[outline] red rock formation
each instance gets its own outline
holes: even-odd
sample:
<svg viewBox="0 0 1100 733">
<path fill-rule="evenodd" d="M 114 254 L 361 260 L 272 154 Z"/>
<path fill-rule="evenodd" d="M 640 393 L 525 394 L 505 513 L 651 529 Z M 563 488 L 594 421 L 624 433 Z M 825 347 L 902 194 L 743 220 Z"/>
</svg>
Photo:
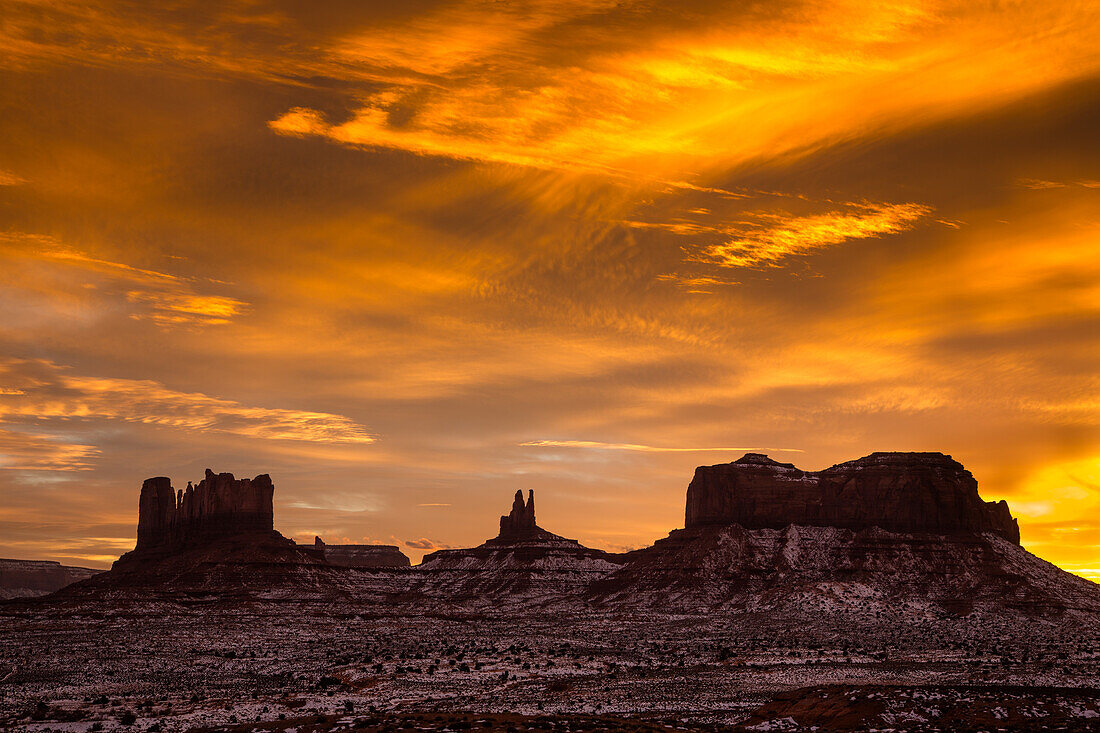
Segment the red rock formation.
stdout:
<svg viewBox="0 0 1100 733">
<path fill-rule="evenodd" d="M 533 490 L 525 504 L 521 491 L 517 491 L 510 514 L 500 517 L 500 535 L 473 548 L 437 550 L 424 556 L 421 564 L 414 569 L 416 576 L 412 591 L 426 598 L 475 600 L 479 603 L 494 605 L 508 598 L 526 598 L 548 594 L 575 592 L 587 583 L 617 567 L 615 558 L 608 553 L 581 545 L 577 540 L 565 538 L 540 528 L 535 522 Z"/>
<path fill-rule="evenodd" d="M 320 537 L 315 537 L 314 548 L 320 551 L 326 561 L 333 565 L 348 567 L 368 568 L 407 567 L 411 565 L 410 559 L 395 545 L 380 545 L 358 544 L 333 545 L 325 543 Z"/>
<path fill-rule="evenodd" d="M 750 529 L 780 529 L 789 525 L 826 526 L 860 530 L 876 526 L 891 532 L 948 534 L 992 532 L 1019 544 L 1019 529 L 1005 502 L 983 502 L 979 496 L 975 479 L 962 465 L 942 453 L 877 453 L 818 472 L 804 472 L 791 464 L 776 462 L 761 454 L 750 453 L 732 463 L 697 468 L 688 490 L 685 521 L 687 528 L 719 524 L 737 524 Z"/>
<path fill-rule="evenodd" d="M 509 515 L 501 516 L 499 538 L 519 538 L 534 532 L 539 531 L 535 523 L 533 490 L 529 490 L 529 500 L 525 505 L 521 489 L 517 490 L 512 508 Z"/>
<path fill-rule="evenodd" d="M 196 487 L 189 483 L 185 490 L 175 491 L 169 479 L 161 477 L 145 480 L 139 500 L 138 542 L 134 550 L 121 556 L 108 572 L 61 590 L 70 597 L 101 592 L 105 589 L 146 594 L 155 592 L 181 597 L 196 593 L 227 598 L 251 598 L 276 588 L 302 590 L 340 583 L 339 570 L 325 561 L 323 553 L 312 547 L 300 547 L 273 529 L 273 485 L 268 474 L 238 480 L 230 473 L 215 474 L 209 469 Z"/>
<path fill-rule="evenodd" d="M 215 474 L 207 468 L 204 479 L 195 487 L 189 482 L 186 490 L 174 491 L 167 477 L 150 478 L 144 482 L 139 500 L 139 511 L 137 552 L 186 546 L 221 538 L 257 532 L 273 532 L 273 485 L 269 476 L 264 473 L 252 479 L 235 479 L 231 473 Z"/>
</svg>

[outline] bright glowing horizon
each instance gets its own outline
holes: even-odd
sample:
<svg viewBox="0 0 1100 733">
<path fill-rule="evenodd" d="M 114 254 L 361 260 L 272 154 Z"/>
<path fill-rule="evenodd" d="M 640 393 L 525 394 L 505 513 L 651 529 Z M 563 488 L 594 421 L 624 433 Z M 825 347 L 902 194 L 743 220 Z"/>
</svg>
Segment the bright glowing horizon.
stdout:
<svg viewBox="0 0 1100 733">
<path fill-rule="evenodd" d="M 974 474 L 984 500 L 1007 499 L 1028 549 L 1070 571 L 1100 581 L 1100 176 L 1099 12 L 1095 3 L 832 2 L 651 4 L 596 0 L 313 4 L 274 0 L 167 9 L 144 3 L 9 0 L 1 28 L 0 209 L 0 556 L 103 567 L 133 545 L 138 490 L 144 477 L 163 474 L 184 485 L 205 469 L 274 477 L 277 528 L 296 539 L 397 544 L 415 560 L 433 548 L 480 544 L 517 487 L 540 491 L 540 524 L 594 547 L 615 551 L 647 545 L 682 523 L 684 491 L 695 467 L 758 451 L 812 470 L 881 450 L 947 452 Z"/>
</svg>

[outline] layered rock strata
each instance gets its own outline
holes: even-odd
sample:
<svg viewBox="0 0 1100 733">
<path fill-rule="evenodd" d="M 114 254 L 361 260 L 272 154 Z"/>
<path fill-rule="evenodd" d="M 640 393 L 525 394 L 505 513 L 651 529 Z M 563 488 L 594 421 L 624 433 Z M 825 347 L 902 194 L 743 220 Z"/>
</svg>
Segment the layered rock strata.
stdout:
<svg viewBox="0 0 1100 733">
<path fill-rule="evenodd" d="M 688 529 L 709 525 L 736 524 L 749 529 L 781 529 L 789 525 L 828 526 L 858 531 L 876 526 L 889 532 L 950 534 L 990 532 L 1018 545 L 1020 539 L 1018 526 L 1005 502 L 985 502 L 979 496 L 975 479 L 960 463 L 941 453 L 875 453 L 860 459 L 839 464 L 818 472 L 803 471 L 789 463 L 779 463 L 762 454 L 750 453 L 733 463 L 698 467 L 687 493 L 685 525 Z"/>
</svg>

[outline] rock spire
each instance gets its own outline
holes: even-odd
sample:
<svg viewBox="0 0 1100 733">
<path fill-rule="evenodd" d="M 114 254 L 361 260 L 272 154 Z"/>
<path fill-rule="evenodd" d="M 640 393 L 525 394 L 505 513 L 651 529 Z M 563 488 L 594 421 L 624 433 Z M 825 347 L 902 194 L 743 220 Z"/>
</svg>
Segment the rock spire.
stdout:
<svg viewBox="0 0 1100 733">
<path fill-rule="evenodd" d="M 540 531 L 535 521 L 533 490 L 529 490 L 528 499 L 525 505 L 522 490 L 517 490 L 511 511 L 508 515 L 501 516 L 499 539 L 518 539 L 536 533 Z"/>
</svg>

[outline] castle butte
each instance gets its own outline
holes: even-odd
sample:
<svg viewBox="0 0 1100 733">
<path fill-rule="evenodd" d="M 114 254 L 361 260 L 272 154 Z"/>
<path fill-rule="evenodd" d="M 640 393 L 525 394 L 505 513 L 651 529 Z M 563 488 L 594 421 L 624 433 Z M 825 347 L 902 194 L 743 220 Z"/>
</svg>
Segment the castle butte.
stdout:
<svg viewBox="0 0 1100 733">
<path fill-rule="evenodd" d="M 137 540 L 135 549 L 119 558 L 112 568 L 131 579 L 145 575 L 153 578 L 187 570 L 195 578 L 202 573 L 195 568 L 216 568 L 224 575 L 239 575 L 250 580 L 250 568 L 255 569 L 255 580 L 262 582 L 265 577 L 283 583 L 280 574 L 294 567 L 318 568 L 332 566 L 363 568 L 408 567 L 409 559 L 395 546 L 356 545 L 327 545 L 318 537 L 312 545 L 298 545 L 275 530 L 273 504 L 274 486 L 269 475 L 237 479 L 230 473 L 216 474 L 208 468 L 197 486 L 188 481 L 186 489 L 175 491 L 168 477 L 155 477 L 144 480 L 139 497 Z M 102 578 L 99 583 L 111 583 L 111 578 Z"/>
</svg>

